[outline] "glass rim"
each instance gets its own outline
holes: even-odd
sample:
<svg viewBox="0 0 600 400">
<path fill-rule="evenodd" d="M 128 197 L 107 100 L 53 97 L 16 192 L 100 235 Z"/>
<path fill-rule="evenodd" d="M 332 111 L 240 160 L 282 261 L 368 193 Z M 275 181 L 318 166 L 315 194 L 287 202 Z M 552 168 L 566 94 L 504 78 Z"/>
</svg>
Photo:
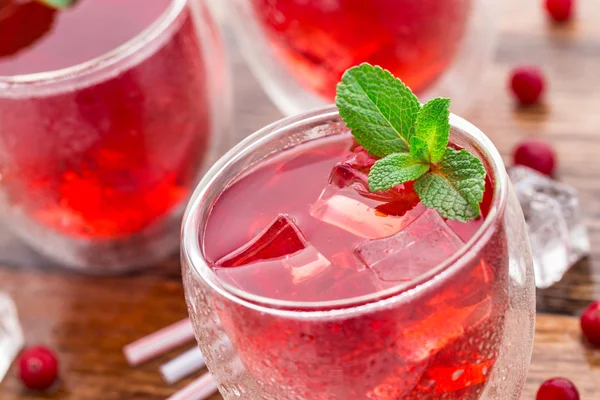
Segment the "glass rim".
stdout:
<svg viewBox="0 0 600 400">
<path fill-rule="evenodd" d="M 444 282 L 470 264 L 470 260 L 475 259 L 494 234 L 498 219 L 502 216 L 507 203 L 508 191 L 508 179 L 503 161 L 498 151 L 487 136 L 471 123 L 454 114 L 450 114 L 450 125 L 464 133 L 470 144 L 475 144 L 476 148 L 484 158 L 493 174 L 494 194 L 490 210 L 482 225 L 468 242 L 450 257 L 419 276 L 409 287 L 402 283 L 386 289 L 366 295 L 339 300 L 317 301 L 308 302 L 279 300 L 251 294 L 238 289 L 228 290 L 221 282 L 204 258 L 197 232 L 204 228 L 200 226 L 202 200 L 209 193 L 215 178 L 228 169 L 237 158 L 254 150 L 271 137 L 284 134 L 289 128 L 329 121 L 340 117 L 336 106 L 330 105 L 285 118 L 264 127 L 253 133 L 221 157 L 205 175 L 195 190 L 188 204 L 183 219 L 182 228 L 181 255 L 191 268 L 196 278 L 201 279 L 214 291 L 231 301 L 260 312 L 298 318 L 329 317 L 376 310 L 390 305 L 408 301 L 434 285 Z M 244 296 L 237 295 L 236 292 L 243 292 Z"/>
<path fill-rule="evenodd" d="M 11 75 L 0 75 L 0 89 L 9 88 L 9 89 L 30 88 L 59 83 L 67 81 L 83 75 L 89 75 L 106 69 L 134 55 L 152 43 L 171 27 L 180 15 L 189 0 L 170 0 L 169 6 L 147 27 L 125 42 L 98 56 L 88 60 L 65 67 L 48 71 Z"/>
</svg>

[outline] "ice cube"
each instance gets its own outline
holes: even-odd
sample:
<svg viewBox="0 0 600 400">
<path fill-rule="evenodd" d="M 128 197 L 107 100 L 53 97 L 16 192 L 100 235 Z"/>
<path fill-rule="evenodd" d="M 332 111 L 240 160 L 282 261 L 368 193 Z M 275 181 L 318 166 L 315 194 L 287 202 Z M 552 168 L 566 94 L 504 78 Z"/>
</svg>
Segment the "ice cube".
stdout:
<svg viewBox="0 0 600 400">
<path fill-rule="evenodd" d="M 360 271 L 336 267 L 311 244 L 305 248 L 291 255 L 280 258 L 254 262 L 247 265 L 230 268 L 215 268 L 215 272 L 221 282 L 231 287 L 239 289 L 246 293 L 273 299 L 295 301 L 328 301 L 351 297 L 358 297 L 383 290 L 380 282 L 371 270 Z"/>
<path fill-rule="evenodd" d="M 355 270 L 341 270 L 337 268 L 331 268 L 331 274 L 323 274 L 317 279 L 310 282 L 316 285 L 320 284 L 322 288 L 317 299 L 323 301 L 346 299 L 359 297 L 375 293 L 385 289 L 381 282 L 371 270 L 365 269 L 361 271 Z"/>
<path fill-rule="evenodd" d="M 527 227 L 532 252 L 536 281 L 536 285 L 540 288 L 546 288 L 559 281 L 570 266 L 569 257 L 569 234 L 565 220 L 561 212 L 560 204 L 554 199 L 546 195 L 535 193 L 531 194 L 519 193 L 517 197 L 521 204 Z"/>
<path fill-rule="evenodd" d="M 285 300 L 292 300 L 299 297 L 313 296 L 323 290 L 312 282 L 315 277 L 327 271 L 331 265 L 330 261 L 311 245 L 292 254 L 277 258 L 255 261 L 245 265 L 225 268 L 215 268 L 215 272 L 222 282 L 254 295 Z"/>
<path fill-rule="evenodd" d="M 256 261 L 277 258 L 292 254 L 307 247 L 307 243 L 302 233 L 289 216 L 281 213 L 271 224 L 245 245 L 216 262 L 216 267 L 234 267 L 249 264 Z"/>
<path fill-rule="evenodd" d="M 577 191 L 570 186 L 553 180 L 529 168 L 521 166 L 510 167 L 508 172 L 526 217 L 534 258 L 538 260 L 536 275 L 538 287 L 547 287 L 561 279 L 563 275 L 570 266 L 590 252 L 590 244 Z M 563 243 L 554 250 L 546 242 L 551 241 L 555 244 Z M 533 213 L 542 214 L 534 217 Z M 533 202 L 533 206 L 528 205 Z"/>
<path fill-rule="evenodd" d="M 215 263 L 215 271 L 221 282 L 238 288 L 250 294 L 280 299 L 291 299 L 298 296 L 313 295 L 324 290 L 312 281 L 315 277 L 327 271 L 331 265 L 330 261 L 318 251 L 315 247 L 308 243 L 300 230 L 289 216 L 281 214 L 265 229 L 248 243 Z M 310 288 L 310 293 L 303 293 L 306 288 Z M 308 283 L 304 289 L 303 283 Z"/>
<path fill-rule="evenodd" d="M 368 188 L 367 175 L 346 163 L 340 163 L 333 169 L 328 186 L 324 189 L 319 198 L 310 208 L 310 215 L 324 222 L 338 227 L 359 237 L 370 239 L 377 239 L 393 235 L 401 230 L 426 210 L 411 189 L 405 191 L 395 188 L 385 192 L 371 193 Z"/>
<path fill-rule="evenodd" d="M 396 346 L 398 352 L 403 359 L 412 362 L 421 362 L 437 353 L 449 344 L 460 338 L 467 332 L 488 319 L 491 313 L 492 303 L 490 296 L 485 296 L 483 300 L 477 303 L 461 307 L 457 304 L 445 305 L 441 308 L 431 309 L 424 313 L 423 317 L 411 322 L 401 322 L 402 335 Z"/>
<path fill-rule="evenodd" d="M 459 237 L 452 231 L 436 210 L 428 209 L 403 229 L 392 236 L 381 239 L 367 241 L 356 248 L 355 253 L 360 260 L 369 268 L 373 270 L 382 281 L 395 282 L 410 281 L 452 256 L 463 244 Z"/>
<path fill-rule="evenodd" d="M 535 192 L 549 196 L 556 200 L 559 204 L 566 223 L 569 230 L 570 250 L 570 261 L 574 262 L 588 254 L 590 250 L 590 244 L 579 198 L 577 191 L 569 185 L 552 180 L 532 169 L 520 166 L 510 168 L 509 173 L 512 181 L 518 191 L 528 193 Z"/>
<path fill-rule="evenodd" d="M 7 294 L 0 292 L 0 383 L 2 381 L 12 363 L 23 346 L 24 343 L 22 330 L 19 323 L 15 305 L 12 300 Z"/>
<path fill-rule="evenodd" d="M 293 288 L 293 278 L 289 270 L 285 267 L 280 259 L 257 261 L 246 265 L 229 268 L 221 268 L 215 267 L 214 270 L 221 283 L 230 288 L 238 289 L 248 294 L 265 297 L 278 299 L 290 292 Z"/>
<path fill-rule="evenodd" d="M 308 280 L 320 274 L 326 270 L 331 266 L 331 262 L 314 247 L 310 245 L 308 247 L 293 254 L 284 257 L 282 261 L 284 266 L 290 270 L 292 277 L 293 284 L 298 284 Z"/>
<path fill-rule="evenodd" d="M 427 362 L 429 358 L 445 350 L 449 349 L 448 345 L 465 338 L 465 334 L 485 326 L 489 323 L 493 305 L 492 295 L 493 287 L 493 267 L 483 260 L 478 264 L 472 266 L 467 275 L 463 275 L 460 279 L 442 290 L 434 291 L 433 296 L 423 301 L 414 302 L 410 315 L 405 319 L 398 321 L 402 333 L 396 344 L 397 351 L 401 359 L 414 363 Z"/>
<path fill-rule="evenodd" d="M 372 400 L 391 400 L 402 399 L 412 391 L 417 385 L 423 374 L 427 369 L 427 363 L 418 363 L 414 365 L 404 365 L 397 367 L 367 395 Z"/>
</svg>

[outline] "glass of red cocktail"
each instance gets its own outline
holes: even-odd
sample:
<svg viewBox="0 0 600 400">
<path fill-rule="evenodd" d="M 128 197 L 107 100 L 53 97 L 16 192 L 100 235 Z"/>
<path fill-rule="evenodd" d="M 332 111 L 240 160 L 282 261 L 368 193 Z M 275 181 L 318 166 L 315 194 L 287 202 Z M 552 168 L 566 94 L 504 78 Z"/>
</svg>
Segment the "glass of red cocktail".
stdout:
<svg viewBox="0 0 600 400">
<path fill-rule="evenodd" d="M 509 183 L 501 157 L 486 136 L 474 126 L 453 114 L 450 119 L 450 147 L 467 149 L 483 162 L 487 175 L 480 217 L 467 223 L 445 220 L 434 210 L 423 207 L 410 184 L 381 193 L 370 193 L 365 183 L 372 160 L 355 142 L 333 106 L 279 121 L 260 130 L 234 148 L 209 170 L 194 194 L 184 217 L 182 248 L 183 274 L 189 311 L 201 349 L 225 399 L 334 400 L 459 399 L 463 400 L 519 398 L 531 356 L 535 307 L 532 264 L 522 212 Z"/>
<path fill-rule="evenodd" d="M 224 10 L 251 67 L 273 100 L 284 113 L 291 115 L 329 103 L 333 100 L 336 85 L 346 68 L 365 62 L 382 66 L 404 81 L 422 99 L 439 96 L 450 97 L 456 110 L 464 110 L 471 99 L 482 74 L 494 53 L 499 1 L 492 0 L 227 0 L 230 7 Z"/>
<path fill-rule="evenodd" d="M 87 272 L 108 273 L 123 271 L 149 264 L 165 256 L 177 247 L 179 224 L 183 209 L 203 167 L 223 136 L 222 124 L 227 107 L 227 77 L 219 35 L 202 0 L 136 0 L 132 1 L 80 0 L 67 9 L 57 10 L 36 1 L 0 1 L 0 149 L 0 201 L 3 218 L 18 235 L 35 248 L 60 262 Z"/>
</svg>

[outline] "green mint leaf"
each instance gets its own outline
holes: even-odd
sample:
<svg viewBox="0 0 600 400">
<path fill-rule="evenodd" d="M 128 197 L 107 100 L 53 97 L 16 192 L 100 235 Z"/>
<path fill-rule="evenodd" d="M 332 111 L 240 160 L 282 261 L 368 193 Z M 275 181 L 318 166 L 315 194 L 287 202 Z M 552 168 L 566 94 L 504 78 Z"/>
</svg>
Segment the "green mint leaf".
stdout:
<svg viewBox="0 0 600 400">
<path fill-rule="evenodd" d="M 422 140 L 427 144 L 429 156 L 428 157 L 429 162 L 434 163 L 440 161 L 445 154 L 449 139 L 450 124 L 449 123 L 449 107 L 451 102 L 450 99 L 440 98 L 436 98 L 425 104 L 420 110 L 417 117 L 416 122 L 415 136 Z"/>
<path fill-rule="evenodd" d="M 77 0 L 37 0 L 38 2 L 43 4 L 51 8 L 59 9 L 63 9 L 68 7 L 74 4 Z"/>
<path fill-rule="evenodd" d="M 395 153 L 375 162 L 370 171 L 368 178 L 369 187 L 372 192 L 383 191 L 387 190 L 397 185 L 410 181 L 415 180 L 424 174 L 430 169 L 429 165 L 415 158 L 410 153 Z"/>
<path fill-rule="evenodd" d="M 403 183 L 416 180 L 414 188 L 421 202 L 428 207 L 435 209 L 445 218 L 466 221 L 476 219 L 481 213 L 480 207 L 485 187 L 485 169 L 481 161 L 467 151 L 448 148 L 450 128 L 449 117 L 450 100 L 441 98 L 430 101 L 422 107 L 409 88 L 387 71 L 365 63 L 346 71 L 337 87 L 336 103 L 341 117 L 350 129 L 357 142 L 373 156 L 379 158 L 372 167 L 368 179 L 371 192 L 384 191 Z"/>
<path fill-rule="evenodd" d="M 346 70 L 337 88 L 336 104 L 340 115 L 350 129 L 357 142 L 375 157 L 382 157 L 399 152 L 409 152 L 409 142 L 415 131 L 415 124 L 420 106 L 418 99 L 407 86 L 389 72 L 379 67 L 374 67 L 366 63 Z"/>
<path fill-rule="evenodd" d="M 421 161 L 426 164 L 429 164 L 429 153 L 428 144 L 423 140 L 416 136 L 413 136 L 410 141 L 410 154 L 416 159 Z"/>
<path fill-rule="evenodd" d="M 435 169 L 419 178 L 414 185 L 415 190 L 423 204 L 430 208 L 436 209 L 444 218 L 454 219 L 464 222 L 478 218 L 480 214 L 480 204 L 483 198 L 486 172 L 481 160 L 465 150 L 456 150 L 448 148 Z"/>
</svg>

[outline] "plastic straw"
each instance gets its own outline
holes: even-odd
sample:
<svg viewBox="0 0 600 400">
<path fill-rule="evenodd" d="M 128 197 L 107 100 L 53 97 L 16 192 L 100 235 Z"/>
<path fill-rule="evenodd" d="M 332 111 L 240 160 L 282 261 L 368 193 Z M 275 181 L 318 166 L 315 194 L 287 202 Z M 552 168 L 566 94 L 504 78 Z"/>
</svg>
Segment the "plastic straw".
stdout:
<svg viewBox="0 0 600 400">
<path fill-rule="evenodd" d="M 202 355 L 200 351 L 196 346 L 172 360 L 166 363 L 159 368 L 164 380 L 168 384 L 172 384 L 205 367 L 205 363 Z"/>
<path fill-rule="evenodd" d="M 206 373 L 194 381 L 184 388 L 167 399 L 168 400 L 205 400 L 217 391 L 218 384 L 211 373 Z"/>
<path fill-rule="evenodd" d="M 169 351 L 194 339 L 193 328 L 190 319 L 185 319 L 138 340 L 124 347 L 123 352 L 130 366 L 136 366 L 162 354 Z"/>
</svg>

